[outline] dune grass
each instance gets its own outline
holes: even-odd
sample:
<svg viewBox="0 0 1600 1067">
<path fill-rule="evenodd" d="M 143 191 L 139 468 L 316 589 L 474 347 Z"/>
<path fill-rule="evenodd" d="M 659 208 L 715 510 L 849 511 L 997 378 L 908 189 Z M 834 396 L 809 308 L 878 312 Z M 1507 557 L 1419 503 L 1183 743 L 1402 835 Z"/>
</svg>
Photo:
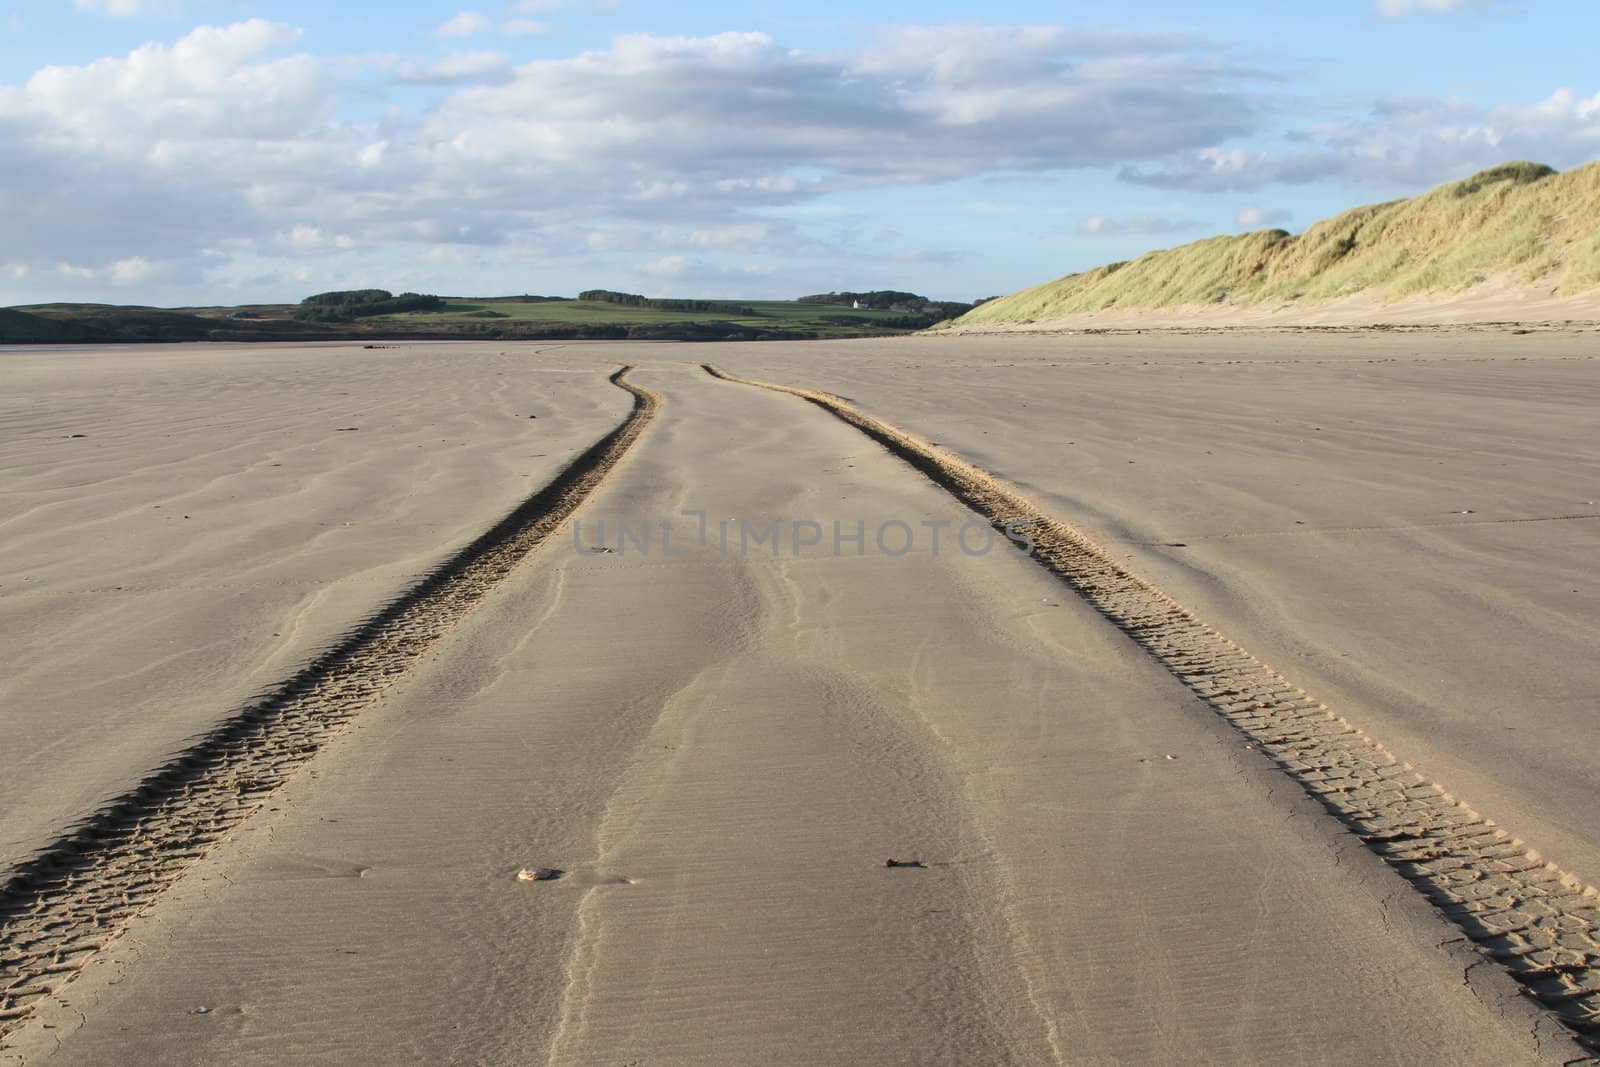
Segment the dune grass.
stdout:
<svg viewBox="0 0 1600 1067">
<path fill-rule="evenodd" d="M 951 325 L 1016 323 L 1118 309 L 1151 309 L 1201 305 L 1252 306 L 1324 301 L 1372 291 L 1388 302 L 1412 295 L 1457 293 L 1497 276 L 1519 284 L 1540 284 L 1563 296 L 1600 286 L 1600 162 L 1560 174 L 1541 164 L 1514 161 L 1438 188 L 1417 198 L 1361 207 L 1315 224 L 1296 237 L 1278 229 L 1212 238 L 1062 278 L 980 305 Z"/>
</svg>

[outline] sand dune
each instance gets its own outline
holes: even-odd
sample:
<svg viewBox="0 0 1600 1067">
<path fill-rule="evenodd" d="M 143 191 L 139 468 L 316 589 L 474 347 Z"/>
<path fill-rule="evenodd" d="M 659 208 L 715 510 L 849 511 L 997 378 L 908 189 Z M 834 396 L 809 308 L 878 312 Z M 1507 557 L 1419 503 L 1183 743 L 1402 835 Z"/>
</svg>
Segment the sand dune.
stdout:
<svg viewBox="0 0 1600 1067">
<path fill-rule="evenodd" d="M 1600 215 L 1600 161 L 1559 174 L 1544 165 L 1512 161 L 1413 198 L 1363 206 L 1317 222 L 1296 236 L 1280 229 L 1213 237 L 1067 276 L 985 302 L 953 322 L 953 329 L 1045 330 L 1070 327 L 1275 323 L 1446 323 L 1600 319 L 1600 245 L 1595 224 Z"/>
<path fill-rule="evenodd" d="M 1539 362 L 1500 359 L 1511 338 L 1383 341 L 1276 337 L 1168 341 L 947 339 L 806 346 L 578 346 L 529 361 L 579 407 L 567 433 L 615 426 L 628 399 L 604 380 L 613 360 L 640 364 L 630 379 L 662 396 L 654 421 L 578 511 L 575 537 L 548 540 L 391 677 L 363 711 L 162 894 L 10 1037 L 10 1051 L 64 1062 L 906 1062 L 993 1063 L 1562 1062 L 1578 1055 L 1570 1036 L 1404 879 L 1292 779 L 1161 657 L 1038 564 L 998 547 L 970 555 L 952 540 L 973 512 L 850 425 L 799 398 L 711 378 L 697 363 L 838 393 L 1007 477 L 1197 611 L 1581 874 L 1599 833 L 1587 823 L 1584 691 L 1593 599 L 1556 602 L 1547 582 L 1576 580 L 1592 522 L 1543 514 L 1593 474 L 1592 370 L 1581 341 L 1540 338 Z M 470 395 L 473 376 L 499 376 L 499 356 L 415 353 Z M 781 545 L 721 549 L 719 519 L 782 530 Z M 673 554 L 620 539 L 617 524 L 670 523 Z M 197 676 L 194 706 L 226 712 L 229 684 Z M 101 774 L 85 754 L 55 770 L 75 789 Z M 894 555 L 872 536 L 899 521 L 919 540 Z M 483 485 L 432 505 L 495 512 Z M 868 531 L 863 550 L 833 543 L 832 522 Z M 1467 495 L 1471 516 L 1431 510 Z"/>
</svg>

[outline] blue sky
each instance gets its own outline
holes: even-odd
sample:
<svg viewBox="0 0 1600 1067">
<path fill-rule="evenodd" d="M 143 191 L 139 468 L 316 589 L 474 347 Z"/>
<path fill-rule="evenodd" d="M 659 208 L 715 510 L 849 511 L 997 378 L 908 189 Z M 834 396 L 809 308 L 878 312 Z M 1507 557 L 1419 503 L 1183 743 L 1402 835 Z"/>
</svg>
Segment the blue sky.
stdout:
<svg viewBox="0 0 1600 1067">
<path fill-rule="evenodd" d="M 671 296 L 782 297 L 829 289 L 905 288 L 952 300 L 989 295 L 1202 236 L 1273 225 L 1293 230 L 1355 204 L 1409 195 L 1509 158 L 1532 158 L 1564 169 L 1600 158 L 1600 7 L 1591 0 L 1407 0 L 1098 4 L 1007 2 L 654 4 L 633 0 L 499 0 L 495 3 L 254 3 L 247 0 L 14 0 L 0 5 L 0 304 L 70 299 L 171 305 L 291 300 L 322 289 L 363 286 L 475 295 L 615 288 Z"/>
</svg>

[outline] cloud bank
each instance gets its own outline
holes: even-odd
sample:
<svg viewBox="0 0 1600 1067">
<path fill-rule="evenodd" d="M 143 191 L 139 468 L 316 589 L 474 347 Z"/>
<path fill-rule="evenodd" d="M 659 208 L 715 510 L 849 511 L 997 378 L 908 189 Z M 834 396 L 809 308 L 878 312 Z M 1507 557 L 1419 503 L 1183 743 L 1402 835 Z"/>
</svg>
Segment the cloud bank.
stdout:
<svg viewBox="0 0 1600 1067">
<path fill-rule="evenodd" d="M 143 275 L 197 275 L 234 260 L 393 245 L 484 247 L 515 245 L 533 252 L 571 254 L 601 241 L 648 251 L 663 225 L 704 229 L 844 190 L 921 185 L 992 173 L 1053 171 L 1167 157 L 1250 132 L 1261 105 L 1255 89 L 1271 75 L 1229 64 L 1198 42 L 1176 37 L 1042 28 L 888 30 L 860 50 L 829 52 L 790 50 L 763 33 L 726 33 L 703 37 L 622 36 L 602 50 L 516 66 L 500 51 L 456 52 L 430 63 L 313 57 L 299 52 L 300 32 L 286 25 L 254 18 L 79 66 L 46 66 L 20 86 L 0 87 L 0 134 L 11 149 L 0 163 L 0 188 L 31 207 L 0 253 L 12 274 L 55 270 L 70 276 L 130 280 L 133 259 L 150 265 Z M 358 77 L 445 90 L 429 108 L 408 114 L 394 107 L 377 122 L 344 119 L 340 106 Z M 496 27 L 488 18 L 466 10 L 439 27 L 440 35 L 457 38 Z"/>
<path fill-rule="evenodd" d="M 308 55 L 296 27 L 254 18 L 83 64 L 42 67 L 22 84 L 0 86 L 0 192 L 28 210 L 12 214 L 0 256 L 0 277 L 29 292 L 62 285 L 182 289 L 222 279 L 257 285 L 348 273 L 370 281 L 374 265 L 404 263 L 446 274 L 465 263 L 631 261 L 644 276 L 692 281 L 733 269 L 732 255 L 938 263 L 950 254 L 887 231 L 871 241 L 795 219 L 801 207 L 834 196 L 979 179 L 1001 182 L 1090 169 L 1135 184 L 1196 193 L 1243 193 L 1274 185 L 1423 186 L 1518 155 L 1567 166 L 1600 154 L 1600 97 L 1563 89 L 1536 103 L 1490 106 L 1434 97 L 1381 100 L 1362 118 L 1288 128 L 1273 101 L 1287 75 L 1245 64 L 1224 47 L 1183 36 L 1049 27 L 904 27 L 885 29 L 856 49 L 796 50 L 763 33 L 617 37 L 606 48 L 519 64 L 499 49 L 456 50 L 435 58 Z M 1162 234 L 1193 226 L 1182 219 L 1090 218 L 1079 231 L 1090 236 Z M 505 20 L 463 10 L 436 29 L 444 40 L 514 32 Z M 516 4 L 506 18 L 563 6 L 556 0 Z M 120 9 L 139 0 L 102 0 Z"/>
<path fill-rule="evenodd" d="M 1180 155 L 1174 162 L 1155 168 L 1125 166 L 1120 173 L 1126 181 L 1167 189 L 1203 192 L 1244 192 L 1275 184 L 1297 185 L 1331 181 L 1377 189 L 1422 188 L 1511 159 L 1529 159 L 1562 169 L 1587 163 L 1600 154 L 1600 91 L 1586 97 L 1566 87 L 1537 102 L 1482 108 L 1466 100 L 1417 97 L 1380 100 L 1364 119 L 1311 126 L 1295 134 L 1293 146 L 1277 151 L 1212 146 Z"/>
</svg>

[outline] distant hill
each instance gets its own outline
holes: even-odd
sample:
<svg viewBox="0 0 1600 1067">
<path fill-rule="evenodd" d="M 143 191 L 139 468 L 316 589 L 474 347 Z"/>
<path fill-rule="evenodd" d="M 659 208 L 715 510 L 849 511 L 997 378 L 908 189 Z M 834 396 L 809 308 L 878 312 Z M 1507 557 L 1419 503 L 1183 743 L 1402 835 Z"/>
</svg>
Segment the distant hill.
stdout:
<svg viewBox="0 0 1600 1067">
<path fill-rule="evenodd" d="M 0 343 L 76 342 L 94 339 L 93 333 L 79 324 L 60 322 L 8 308 L 0 308 Z"/>
<path fill-rule="evenodd" d="M 939 317 L 938 311 L 908 311 L 787 301 L 711 301 L 655 299 L 607 290 L 588 290 L 576 300 L 541 296 L 463 298 L 363 289 L 318 293 L 297 304 L 251 305 L 236 307 L 174 308 L 59 303 L 0 308 L 0 344 L 177 342 L 192 341 L 225 342 L 318 340 L 375 341 L 390 339 L 562 340 L 581 339 L 692 341 L 847 338 L 901 334 L 923 329 Z"/>
<path fill-rule="evenodd" d="M 1140 312 L 1189 310 L 1211 321 L 1225 321 L 1227 311 L 1295 314 L 1344 303 L 1379 308 L 1401 300 L 1411 309 L 1442 301 L 1470 316 L 1476 295 L 1490 308 L 1492 299 L 1573 297 L 1600 289 L 1600 162 L 1560 174 L 1540 164 L 1515 161 L 1439 187 L 1419 197 L 1357 208 L 1317 223 L 1296 237 L 1280 229 L 1216 237 L 1065 277 L 981 304 L 950 326 L 1021 326 L 1077 316 L 1112 316 L 1135 322 Z"/>
</svg>

